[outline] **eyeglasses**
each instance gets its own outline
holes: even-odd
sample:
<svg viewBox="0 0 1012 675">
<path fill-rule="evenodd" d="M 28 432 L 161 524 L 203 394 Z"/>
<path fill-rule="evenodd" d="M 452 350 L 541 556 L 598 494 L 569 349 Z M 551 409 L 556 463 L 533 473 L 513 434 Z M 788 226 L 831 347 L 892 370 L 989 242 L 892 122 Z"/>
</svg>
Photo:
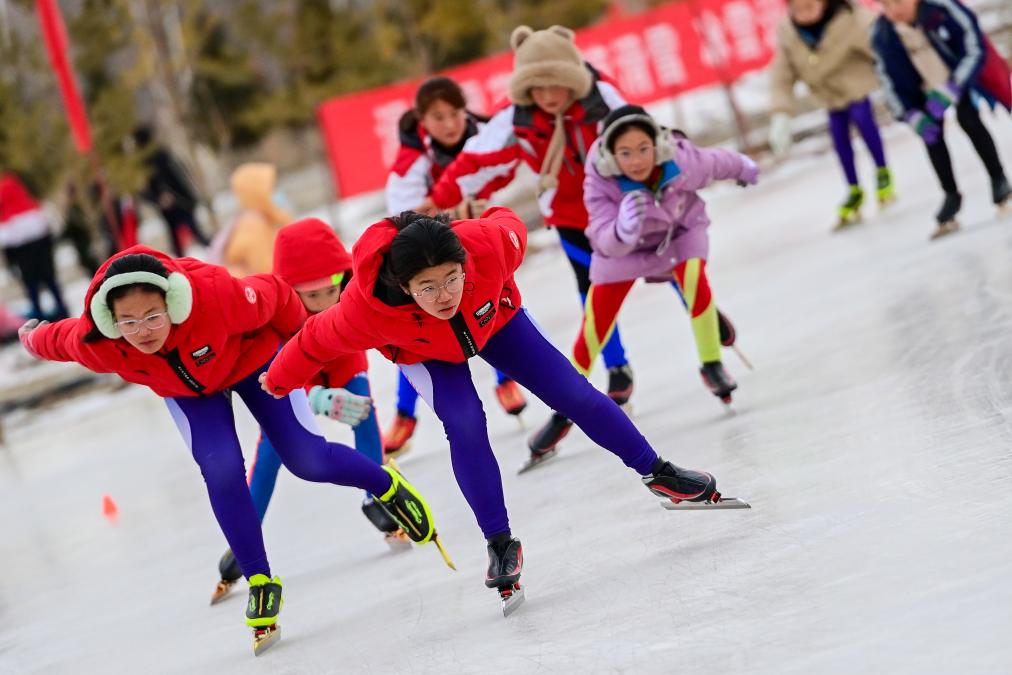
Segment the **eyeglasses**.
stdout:
<svg viewBox="0 0 1012 675">
<path fill-rule="evenodd" d="M 153 331 L 161 328 L 166 324 L 168 315 L 167 311 L 165 312 L 155 313 L 141 319 L 134 319 L 119 321 L 115 322 L 123 335 L 132 335 L 138 333 L 142 327 Z"/>
<path fill-rule="evenodd" d="M 444 288 L 449 294 L 454 295 L 462 289 L 464 280 L 464 272 L 459 275 L 451 277 L 442 284 L 434 286 L 429 286 L 424 288 L 420 291 L 411 293 L 414 297 L 418 298 L 427 303 L 435 303 Z"/>
</svg>

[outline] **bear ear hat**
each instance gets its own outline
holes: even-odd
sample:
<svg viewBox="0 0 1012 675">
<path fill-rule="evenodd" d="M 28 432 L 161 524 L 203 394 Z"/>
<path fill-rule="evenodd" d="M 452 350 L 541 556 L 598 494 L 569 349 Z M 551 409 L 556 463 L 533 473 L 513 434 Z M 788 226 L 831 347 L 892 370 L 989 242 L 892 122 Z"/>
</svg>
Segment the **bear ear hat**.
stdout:
<svg viewBox="0 0 1012 675">
<path fill-rule="evenodd" d="M 575 35 L 574 31 L 566 27 L 558 25 L 552 25 L 548 30 L 553 32 L 571 41 L 575 41 Z"/>
<path fill-rule="evenodd" d="M 534 31 L 530 26 L 522 25 L 515 28 L 512 32 L 510 40 L 511 49 L 516 50 L 527 39 L 532 35 Z"/>
</svg>

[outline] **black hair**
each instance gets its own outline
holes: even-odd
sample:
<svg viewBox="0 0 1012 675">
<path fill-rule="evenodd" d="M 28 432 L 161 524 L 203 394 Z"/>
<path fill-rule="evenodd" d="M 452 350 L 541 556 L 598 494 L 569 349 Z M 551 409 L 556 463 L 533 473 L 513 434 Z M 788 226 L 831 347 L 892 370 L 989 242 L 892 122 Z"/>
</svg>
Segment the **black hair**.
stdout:
<svg viewBox="0 0 1012 675">
<path fill-rule="evenodd" d="M 110 263 L 100 284 L 117 275 L 134 272 L 150 272 L 168 279 L 169 273 L 162 262 L 150 254 L 130 254 L 118 258 Z M 159 294 L 165 297 L 165 291 L 161 288 L 149 283 L 141 282 L 116 287 L 110 290 L 106 297 L 106 304 L 112 313 L 114 302 L 136 290 Z M 105 338 L 96 325 L 83 339 L 85 343 L 93 343 Z"/>
<path fill-rule="evenodd" d="M 448 263 L 464 264 L 467 254 L 459 238 L 450 225 L 450 219 L 448 215 L 427 216 L 413 211 L 406 211 L 390 219 L 398 231 L 393 240 L 382 271 L 382 281 L 388 285 L 396 287 L 406 286 L 413 277 L 426 268 Z"/>
<path fill-rule="evenodd" d="M 457 82 L 445 76 L 437 76 L 427 80 L 420 86 L 415 95 L 414 110 L 419 119 L 424 116 L 431 105 L 438 101 L 442 101 L 456 109 L 466 108 L 466 101 L 463 91 Z"/>
<path fill-rule="evenodd" d="M 606 142 L 606 147 L 609 152 L 614 153 L 614 148 L 618 138 L 632 128 L 640 129 L 656 143 L 656 127 L 644 121 L 636 119 L 630 119 L 617 125 L 614 129 L 611 129 Z M 636 115 L 649 116 L 645 109 L 640 106 L 632 105 L 625 105 L 611 111 L 605 119 L 603 124 L 605 129 L 609 129 L 611 125 L 625 117 Z"/>
</svg>

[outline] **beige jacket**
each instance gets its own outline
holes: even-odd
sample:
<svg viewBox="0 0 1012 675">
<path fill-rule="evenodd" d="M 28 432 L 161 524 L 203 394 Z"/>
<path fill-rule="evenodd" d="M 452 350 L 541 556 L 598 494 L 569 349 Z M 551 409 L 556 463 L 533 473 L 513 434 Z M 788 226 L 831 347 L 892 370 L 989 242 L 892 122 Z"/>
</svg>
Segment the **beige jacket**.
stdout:
<svg viewBox="0 0 1012 675">
<path fill-rule="evenodd" d="M 925 91 L 942 88 L 951 76 L 950 69 L 943 61 L 926 36 L 920 28 L 897 22 L 894 26 L 913 64 L 923 80 L 923 87 Z"/>
<path fill-rule="evenodd" d="M 222 263 L 237 277 L 257 273 L 271 273 L 273 265 L 273 249 L 278 230 L 293 219 L 290 214 L 275 205 L 272 200 L 276 179 L 276 170 L 272 165 L 265 163 L 248 163 L 240 166 L 233 172 L 230 183 L 241 209 L 225 237 Z"/>
<path fill-rule="evenodd" d="M 805 82 L 818 100 L 830 110 L 841 109 L 866 97 L 880 86 L 874 67 L 875 60 L 870 43 L 870 30 L 877 16 L 871 11 L 855 3 L 853 11 L 839 10 L 826 26 L 824 34 L 816 49 L 812 50 L 803 40 L 788 17 L 777 28 L 778 46 L 771 69 L 771 112 L 793 113 L 795 107 L 794 86 L 798 80 Z"/>
</svg>

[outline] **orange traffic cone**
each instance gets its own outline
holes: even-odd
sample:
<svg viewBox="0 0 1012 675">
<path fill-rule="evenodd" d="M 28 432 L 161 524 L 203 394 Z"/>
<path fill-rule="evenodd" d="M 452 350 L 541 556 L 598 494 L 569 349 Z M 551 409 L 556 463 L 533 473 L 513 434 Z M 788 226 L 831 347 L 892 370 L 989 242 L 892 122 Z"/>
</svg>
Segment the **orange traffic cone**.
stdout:
<svg viewBox="0 0 1012 675">
<path fill-rule="evenodd" d="M 110 495 L 107 494 L 102 496 L 102 512 L 105 518 L 111 523 L 115 524 L 118 518 L 119 510 L 117 505 Z"/>
</svg>

